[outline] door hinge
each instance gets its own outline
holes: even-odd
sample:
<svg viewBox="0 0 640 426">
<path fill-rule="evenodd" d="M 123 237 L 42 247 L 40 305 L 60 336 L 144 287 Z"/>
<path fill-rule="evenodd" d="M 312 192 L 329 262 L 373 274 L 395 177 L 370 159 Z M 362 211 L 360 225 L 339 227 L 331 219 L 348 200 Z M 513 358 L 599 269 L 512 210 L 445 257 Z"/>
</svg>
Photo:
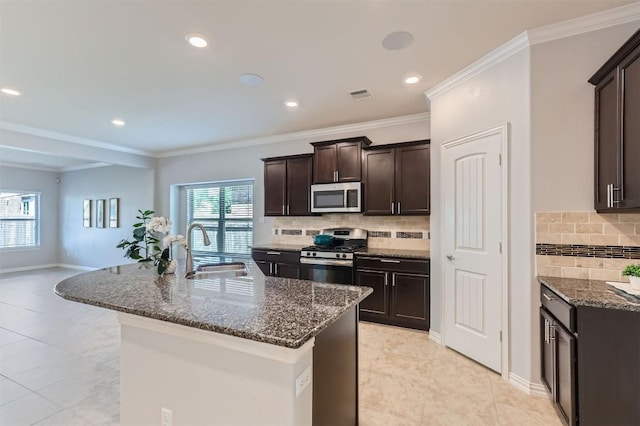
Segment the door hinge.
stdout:
<svg viewBox="0 0 640 426">
<path fill-rule="evenodd" d="M 500 154 L 498 154 L 499 165 L 502 165 L 502 155 Z"/>
<path fill-rule="evenodd" d="M 502 242 L 499 242 L 499 253 L 502 253 Z"/>
<path fill-rule="evenodd" d="M 502 342 L 502 331 L 500 331 L 499 334 L 500 342 Z"/>
</svg>

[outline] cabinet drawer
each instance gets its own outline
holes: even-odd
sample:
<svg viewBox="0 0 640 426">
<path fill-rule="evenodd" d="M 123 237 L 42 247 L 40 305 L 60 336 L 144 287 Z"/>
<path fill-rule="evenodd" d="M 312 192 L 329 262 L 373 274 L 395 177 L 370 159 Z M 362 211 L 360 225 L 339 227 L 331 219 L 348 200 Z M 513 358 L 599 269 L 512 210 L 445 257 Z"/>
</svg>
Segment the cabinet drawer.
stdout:
<svg viewBox="0 0 640 426">
<path fill-rule="evenodd" d="M 540 289 L 540 296 L 541 304 L 566 328 L 572 332 L 577 332 L 576 321 L 576 311 L 575 307 L 561 299 L 557 294 L 547 287 L 541 284 Z"/>
<path fill-rule="evenodd" d="M 396 272 L 410 272 L 429 276 L 429 260 L 414 260 L 394 258 L 387 258 L 363 256 L 358 255 L 356 258 L 356 268 L 391 271 Z"/>
<path fill-rule="evenodd" d="M 283 251 L 273 250 L 262 250 L 252 249 L 252 258 L 257 261 L 269 261 L 274 262 L 295 263 L 299 263 L 300 257 L 300 252 Z"/>
</svg>

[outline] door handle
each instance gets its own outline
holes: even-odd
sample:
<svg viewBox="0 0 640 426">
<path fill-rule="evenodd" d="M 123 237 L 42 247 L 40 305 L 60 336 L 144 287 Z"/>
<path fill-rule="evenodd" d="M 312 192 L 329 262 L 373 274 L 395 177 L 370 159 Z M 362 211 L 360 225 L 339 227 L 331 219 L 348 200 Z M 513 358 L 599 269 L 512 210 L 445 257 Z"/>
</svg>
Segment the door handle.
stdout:
<svg viewBox="0 0 640 426">
<path fill-rule="evenodd" d="M 448 255 L 446 257 L 448 261 L 452 261 L 455 260 L 454 256 L 450 254 L 446 254 Z"/>
<path fill-rule="evenodd" d="M 282 254 L 280 252 L 272 251 L 267 251 L 267 255 L 278 255 Z"/>
</svg>

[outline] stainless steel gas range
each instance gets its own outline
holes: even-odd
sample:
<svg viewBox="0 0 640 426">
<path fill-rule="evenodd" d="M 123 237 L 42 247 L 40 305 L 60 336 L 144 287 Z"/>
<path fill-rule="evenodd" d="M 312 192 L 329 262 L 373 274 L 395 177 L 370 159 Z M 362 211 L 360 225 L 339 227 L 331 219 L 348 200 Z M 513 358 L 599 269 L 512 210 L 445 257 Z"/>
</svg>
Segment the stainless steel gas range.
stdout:
<svg viewBox="0 0 640 426">
<path fill-rule="evenodd" d="M 303 248 L 300 256 L 301 270 L 301 278 L 314 281 L 341 284 L 354 284 L 354 253 L 366 249 L 368 235 L 366 230 L 353 228 L 322 229 L 319 235 L 331 236 L 326 244 L 318 244 Z M 313 238 L 318 241 L 321 238 Z"/>
</svg>

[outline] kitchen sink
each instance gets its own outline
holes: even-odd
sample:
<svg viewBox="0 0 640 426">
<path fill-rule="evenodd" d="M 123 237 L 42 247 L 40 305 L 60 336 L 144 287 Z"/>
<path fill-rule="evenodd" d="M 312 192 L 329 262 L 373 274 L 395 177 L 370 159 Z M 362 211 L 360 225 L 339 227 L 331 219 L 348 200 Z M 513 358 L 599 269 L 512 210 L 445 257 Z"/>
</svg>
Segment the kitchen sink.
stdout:
<svg viewBox="0 0 640 426">
<path fill-rule="evenodd" d="M 245 264 L 241 262 L 232 262 L 230 263 L 223 263 L 205 264 L 199 265 L 195 271 L 186 276 L 187 279 L 194 279 L 200 276 L 206 275 L 208 277 L 218 276 L 223 277 L 232 277 L 247 276 L 248 274 L 247 268 Z"/>
</svg>

